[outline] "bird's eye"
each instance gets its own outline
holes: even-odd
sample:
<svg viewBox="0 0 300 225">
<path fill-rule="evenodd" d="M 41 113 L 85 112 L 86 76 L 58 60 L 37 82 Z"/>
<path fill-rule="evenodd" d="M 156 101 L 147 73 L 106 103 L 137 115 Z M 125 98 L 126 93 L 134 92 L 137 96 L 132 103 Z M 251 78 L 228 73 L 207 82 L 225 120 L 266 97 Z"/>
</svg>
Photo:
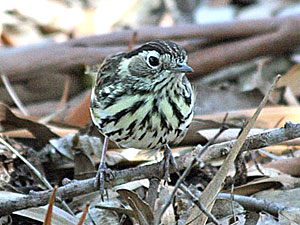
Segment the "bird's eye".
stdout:
<svg viewBox="0 0 300 225">
<path fill-rule="evenodd" d="M 159 58 L 158 58 L 154 56 L 150 56 L 148 59 L 148 62 L 150 66 L 155 67 L 159 65 Z"/>
</svg>

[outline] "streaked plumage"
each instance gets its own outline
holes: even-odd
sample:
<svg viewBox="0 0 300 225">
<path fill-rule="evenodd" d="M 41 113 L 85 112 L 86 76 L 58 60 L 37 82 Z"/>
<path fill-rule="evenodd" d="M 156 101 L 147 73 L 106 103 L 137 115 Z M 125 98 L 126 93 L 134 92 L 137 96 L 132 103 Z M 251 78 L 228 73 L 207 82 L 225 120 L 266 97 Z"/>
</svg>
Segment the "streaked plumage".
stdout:
<svg viewBox="0 0 300 225">
<path fill-rule="evenodd" d="M 145 44 L 139 48 L 127 53 L 120 53 L 107 58 L 103 63 L 98 72 L 95 86 L 92 93 L 91 102 L 91 113 L 94 124 L 98 127 L 99 131 L 122 147 L 129 147 L 152 150 L 158 150 L 167 144 L 177 144 L 183 139 L 192 120 L 194 104 L 194 94 L 191 86 L 184 73 L 193 71 L 186 64 L 187 57 L 185 51 L 181 47 L 174 43 L 167 41 L 153 41 Z"/>
</svg>

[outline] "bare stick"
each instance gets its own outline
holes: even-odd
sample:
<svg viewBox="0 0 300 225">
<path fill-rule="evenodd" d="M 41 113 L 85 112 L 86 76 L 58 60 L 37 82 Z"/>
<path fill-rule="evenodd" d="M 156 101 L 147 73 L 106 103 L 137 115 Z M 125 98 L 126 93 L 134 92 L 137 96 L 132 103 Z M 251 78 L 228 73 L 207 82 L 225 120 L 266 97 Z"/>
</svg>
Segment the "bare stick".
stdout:
<svg viewBox="0 0 300 225">
<path fill-rule="evenodd" d="M 256 156 L 254 151 L 252 151 L 251 153 L 250 151 L 251 157 L 257 170 L 264 176 L 265 175 L 261 169 L 256 159 Z"/>
<path fill-rule="evenodd" d="M 63 93 L 61 98 L 60 103 L 58 107 L 58 110 L 64 108 L 65 108 L 66 103 L 67 101 L 69 90 L 71 77 L 68 75 L 64 78 L 66 79 L 65 81 Z"/>
<path fill-rule="evenodd" d="M 29 114 L 25 107 L 17 95 L 9 81 L 8 77 L 4 74 L 1 74 L 1 78 L 9 94 L 13 100 L 14 102 L 22 113 L 27 116 L 29 115 Z"/>
<path fill-rule="evenodd" d="M 106 165 L 105 163 L 106 153 L 108 145 L 108 138 L 109 137 L 105 136 L 103 144 L 102 149 L 101 155 L 100 162 L 96 176 L 96 179 L 95 186 L 99 188 L 100 194 L 102 201 L 104 201 L 105 184 L 106 174 Z"/>
<path fill-rule="evenodd" d="M 295 207 L 289 207 L 282 204 L 263 199 L 253 197 L 245 196 L 229 193 L 219 193 L 216 198 L 222 198 L 235 201 L 242 205 L 245 209 L 258 212 L 261 211 L 265 211 L 277 217 L 279 212 L 279 211 L 291 209 L 295 209 Z M 201 196 L 202 192 L 197 190 L 198 189 L 193 189 L 192 193 L 198 198 Z"/>
<path fill-rule="evenodd" d="M 234 199 L 233 196 L 234 184 L 232 184 L 231 187 L 231 191 L 230 196 L 231 196 L 230 200 L 231 204 L 231 208 L 234 220 L 235 223 L 237 219 L 236 220 L 236 216 L 234 208 L 234 202 L 233 204 Z"/>
<path fill-rule="evenodd" d="M 219 193 L 217 198 L 224 198 L 230 200 L 233 195 L 233 200 L 237 202 L 243 206 L 245 208 L 249 210 L 258 211 L 265 211 L 275 216 L 278 216 L 278 212 L 282 210 L 291 209 L 294 207 L 288 207 L 280 203 L 277 203 L 269 201 L 264 199 L 260 199 L 252 197 L 245 196 L 227 193 Z"/>
<path fill-rule="evenodd" d="M 128 47 L 127 51 L 131 51 L 133 48 L 134 44 L 136 41 L 137 36 L 137 32 L 135 30 L 130 41 Z"/>
</svg>

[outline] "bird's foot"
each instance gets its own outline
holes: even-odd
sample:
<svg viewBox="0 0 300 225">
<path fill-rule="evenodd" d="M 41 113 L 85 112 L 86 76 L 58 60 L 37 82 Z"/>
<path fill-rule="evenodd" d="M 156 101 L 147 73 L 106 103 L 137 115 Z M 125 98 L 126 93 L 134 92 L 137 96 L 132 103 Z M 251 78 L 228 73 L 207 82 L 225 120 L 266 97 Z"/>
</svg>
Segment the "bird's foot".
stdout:
<svg viewBox="0 0 300 225">
<path fill-rule="evenodd" d="M 111 169 L 107 168 L 107 167 L 104 162 L 103 164 L 99 166 L 96 176 L 95 187 L 99 190 L 100 194 L 101 200 L 104 201 L 104 194 L 106 190 L 106 194 L 108 200 L 108 196 L 107 191 L 105 188 L 105 184 L 106 182 L 110 182 L 113 178 L 113 174 Z"/>
<path fill-rule="evenodd" d="M 178 166 L 174 157 L 172 153 L 172 151 L 168 145 L 166 149 L 164 152 L 164 157 L 160 165 L 160 176 L 161 178 L 162 176 L 166 183 L 167 182 L 170 176 L 170 167 L 173 167 L 177 172 L 178 170 Z"/>
</svg>

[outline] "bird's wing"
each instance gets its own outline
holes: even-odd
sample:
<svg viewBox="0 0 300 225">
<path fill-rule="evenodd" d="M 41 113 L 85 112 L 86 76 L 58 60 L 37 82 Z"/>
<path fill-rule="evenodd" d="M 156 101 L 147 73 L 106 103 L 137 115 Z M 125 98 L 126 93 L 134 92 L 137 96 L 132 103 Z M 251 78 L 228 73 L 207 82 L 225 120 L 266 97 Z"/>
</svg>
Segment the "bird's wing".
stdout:
<svg viewBox="0 0 300 225">
<path fill-rule="evenodd" d="M 116 76 L 119 64 L 121 61 L 125 53 L 118 53 L 118 54 L 105 58 L 105 59 L 101 65 L 97 73 L 96 81 L 95 86 L 97 89 L 101 89 L 107 85 L 107 84 L 112 82 L 112 80 L 117 78 Z"/>
</svg>

